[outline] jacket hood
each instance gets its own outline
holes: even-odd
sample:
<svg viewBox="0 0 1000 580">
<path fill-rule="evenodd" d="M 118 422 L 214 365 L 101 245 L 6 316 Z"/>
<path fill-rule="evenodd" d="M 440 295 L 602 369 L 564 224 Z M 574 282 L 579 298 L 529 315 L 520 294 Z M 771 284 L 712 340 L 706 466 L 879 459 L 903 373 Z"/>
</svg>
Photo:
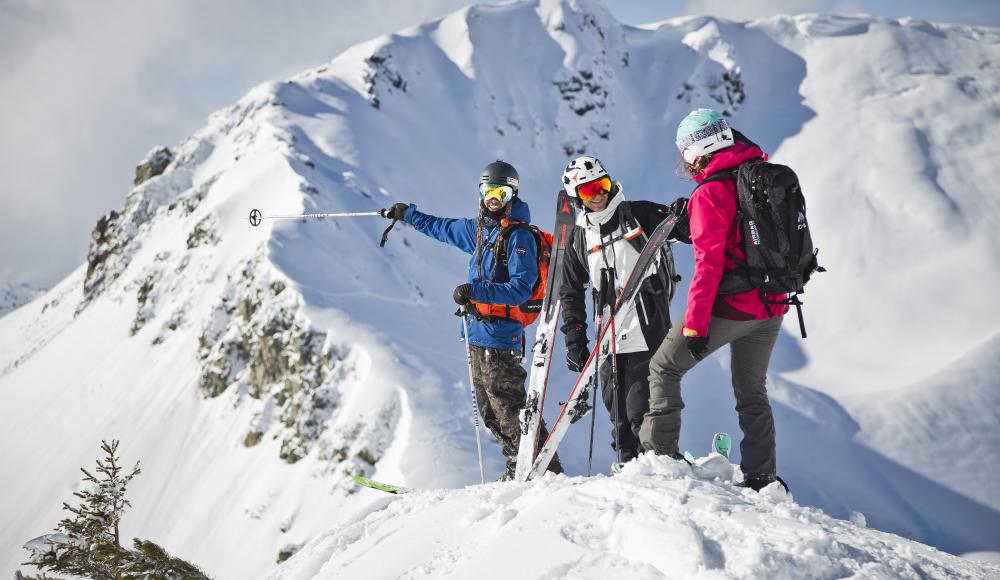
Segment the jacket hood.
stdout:
<svg viewBox="0 0 1000 580">
<path fill-rule="evenodd" d="M 761 158 L 767 160 L 767 155 L 761 149 L 753 145 L 749 145 L 745 143 L 738 142 L 727 148 L 714 153 L 712 159 L 704 170 L 693 177 L 697 183 L 701 183 L 710 176 L 720 171 L 724 171 L 738 166 L 753 159 Z"/>
<path fill-rule="evenodd" d="M 596 212 L 584 209 L 580 214 L 578 218 L 578 225 L 585 227 L 601 226 L 613 217 L 618 207 L 625 199 L 623 188 L 620 182 L 615 182 L 613 188 L 613 193 L 606 206 L 602 211 Z"/>
</svg>

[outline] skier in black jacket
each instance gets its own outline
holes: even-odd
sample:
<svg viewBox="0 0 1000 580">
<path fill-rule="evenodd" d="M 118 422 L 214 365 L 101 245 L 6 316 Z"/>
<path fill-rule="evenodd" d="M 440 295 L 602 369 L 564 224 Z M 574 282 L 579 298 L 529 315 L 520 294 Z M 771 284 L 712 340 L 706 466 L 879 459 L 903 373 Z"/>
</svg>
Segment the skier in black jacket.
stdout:
<svg viewBox="0 0 1000 580">
<path fill-rule="evenodd" d="M 604 323 L 650 232 L 672 212 L 670 207 L 646 201 L 626 202 L 621 184 L 612 180 L 597 158 L 582 156 L 572 161 L 564 171 L 563 182 L 567 194 L 576 200 L 579 212 L 561 272 L 562 279 L 559 295 L 562 305 L 568 368 L 574 372 L 580 372 L 591 354 L 588 340 L 585 287 L 590 283 L 595 304 L 599 304 L 597 319 Z M 663 340 L 670 326 L 669 305 L 674 290 L 675 276 L 672 251 L 666 244 L 653 266 L 649 269 L 633 302 L 619 311 L 610 350 L 599 354 L 602 397 L 611 417 L 614 433 L 613 447 L 618 451 L 619 463 L 634 459 L 642 449 L 638 434 L 649 403 L 648 368 L 651 354 Z"/>
</svg>

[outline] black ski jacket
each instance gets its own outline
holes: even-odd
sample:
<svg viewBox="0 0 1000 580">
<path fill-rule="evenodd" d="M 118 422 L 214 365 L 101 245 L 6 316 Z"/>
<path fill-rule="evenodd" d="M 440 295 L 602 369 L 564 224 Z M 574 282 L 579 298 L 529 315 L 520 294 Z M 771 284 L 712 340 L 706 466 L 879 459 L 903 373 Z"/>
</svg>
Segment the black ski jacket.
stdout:
<svg viewBox="0 0 1000 580">
<path fill-rule="evenodd" d="M 564 323 L 561 329 L 565 335 L 566 345 L 587 342 L 587 313 L 585 288 L 589 283 L 595 296 L 600 281 L 591 281 L 588 265 L 588 255 L 591 250 L 587 245 L 584 227 L 576 225 L 573 230 L 560 273 L 562 277 L 559 292 Z M 656 305 L 651 317 L 639 316 L 640 326 L 648 348 L 653 351 L 659 346 L 670 326 L 669 301 L 666 290 L 672 286 L 665 278 L 668 274 L 662 267 L 658 274 L 645 280 L 639 290 L 645 303 Z M 672 213 L 670 207 L 647 201 L 626 201 L 621 202 L 613 217 L 600 226 L 602 236 L 617 232 L 623 218 L 634 227 L 636 221 L 647 235 Z M 614 243 L 618 244 L 629 243 L 638 251 L 642 250 L 647 236 L 643 235 L 630 241 L 622 239 Z M 618 288 L 623 284 L 629 272 L 615 272 Z M 617 297 L 613 292 L 608 292 L 604 303 L 613 304 Z"/>
</svg>

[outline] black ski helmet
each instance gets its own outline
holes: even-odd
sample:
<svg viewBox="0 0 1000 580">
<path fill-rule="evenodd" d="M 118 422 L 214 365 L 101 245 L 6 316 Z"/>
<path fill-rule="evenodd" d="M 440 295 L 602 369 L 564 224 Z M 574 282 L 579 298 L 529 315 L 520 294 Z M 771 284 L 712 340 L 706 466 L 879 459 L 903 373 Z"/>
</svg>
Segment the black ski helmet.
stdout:
<svg viewBox="0 0 1000 580">
<path fill-rule="evenodd" d="M 489 164 L 483 169 L 479 183 L 501 184 L 513 186 L 515 196 L 519 187 L 519 176 L 517 170 L 510 164 L 501 160 L 497 160 Z"/>
</svg>

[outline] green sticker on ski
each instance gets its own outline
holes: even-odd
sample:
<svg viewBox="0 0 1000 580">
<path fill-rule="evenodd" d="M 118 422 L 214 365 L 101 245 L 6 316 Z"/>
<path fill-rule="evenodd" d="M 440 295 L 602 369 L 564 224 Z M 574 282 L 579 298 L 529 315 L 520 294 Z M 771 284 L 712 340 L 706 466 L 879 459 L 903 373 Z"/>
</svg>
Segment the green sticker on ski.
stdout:
<svg viewBox="0 0 1000 580">
<path fill-rule="evenodd" d="M 387 484 L 369 479 L 359 475 L 354 475 L 353 478 L 355 482 L 362 486 L 381 491 L 392 494 L 404 494 L 412 492 L 409 488 Z"/>
</svg>

